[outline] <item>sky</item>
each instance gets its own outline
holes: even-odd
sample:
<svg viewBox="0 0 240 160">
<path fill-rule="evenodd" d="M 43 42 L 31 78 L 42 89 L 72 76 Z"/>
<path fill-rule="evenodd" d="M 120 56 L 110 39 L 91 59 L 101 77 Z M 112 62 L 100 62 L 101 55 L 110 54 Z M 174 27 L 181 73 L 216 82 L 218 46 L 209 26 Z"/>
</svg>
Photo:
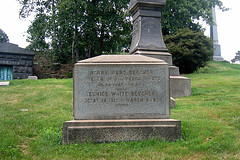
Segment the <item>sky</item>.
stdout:
<svg viewBox="0 0 240 160">
<path fill-rule="evenodd" d="M 239 18 L 240 14 L 240 0 L 221 0 L 225 6 L 231 10 L 223 12 L 217 9 L 216 10 L 217 21 L 218 33 L 219 43 L 221 46 L 221 52 L 224 59 L 229 61 L 235 57 L 235 53 L 240 49 L 240 22 Z M 19 47 L 25 48 L 29 44 L 26 42 L 28 26 L 31 24 L 30 20 L 19 20 L 19 11 L 20 7 L 19 3 L 15 0 L 0 0 L 0 28 L 8 35 L 10 42 L 19 45 Z M 209 26 L 205 25 L 206 29 L 205 35 L 210 36 L 210 31 Z"/>
</svg>

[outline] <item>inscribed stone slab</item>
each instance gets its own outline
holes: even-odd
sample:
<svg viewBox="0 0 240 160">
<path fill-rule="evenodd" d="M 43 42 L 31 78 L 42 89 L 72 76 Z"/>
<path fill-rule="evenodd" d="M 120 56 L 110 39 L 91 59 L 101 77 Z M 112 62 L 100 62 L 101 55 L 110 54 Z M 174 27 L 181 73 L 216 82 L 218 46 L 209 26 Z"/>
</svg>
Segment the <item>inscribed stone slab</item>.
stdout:
<svg viewBox="0 0 240 160">
<path fill-rule="evenodd" d="M 105 55 L 86 60 L 81 61 L 75 65 L 74 74 L 74 119 L 120 119 L 143 118 L 169 118 L 170 111 L 169 104 L 169 72 L 167 63 L 161 60 L 139 55 Z"/>
</svg>

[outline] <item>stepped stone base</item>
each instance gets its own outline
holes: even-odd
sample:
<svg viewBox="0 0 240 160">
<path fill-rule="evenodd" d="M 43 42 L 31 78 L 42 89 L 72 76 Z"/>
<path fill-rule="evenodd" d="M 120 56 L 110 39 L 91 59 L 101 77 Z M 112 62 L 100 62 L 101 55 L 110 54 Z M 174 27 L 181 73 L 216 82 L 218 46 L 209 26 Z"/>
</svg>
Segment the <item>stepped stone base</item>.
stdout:
<svg viewBox="0 0 240 160">
<path fill-rule="evenodd" d="M 180 75 L 179 71 L 179 67 L 173 66 L 172 65 L 172 56 L 170 53 L 166 52 L 148 51 L 141 51 L 137 50 L 139 51 L 134 52 L 134 54 L 138 54 L 158 59 L 163 60 L 168 63 L 169 67 L 170 83 L 170 85 L 171 97 L 176 98 L 180 97 L 189 96 L 191 95 L 191 79 L 184 77 L 178 75 Z"/>
<path fill-rule="evenodd" d="M 154 58 L 158 59 L 163 60 L 169 64 L 171 67 L 172 63 L 172 55 L 170 53 L 166 52 L 162 52 L 146 51 L 137 51 L 135 52 L 134 53 L 134 54 L 138 54 Z"/>
<path fill-rule="evenodd" d="M 170 96 L 174 98 L 182 97 L 186 96 L 190 96 L 191 94 L 191 79 L 185 77 L 179 76 L 170 76 Z"/>
<path fill-rule="evenodd" d="M 169 66 L 169 72 L 170 76 L 179 76 L 180 75 L 179 71 L 179 67 L 173 66 Z"/>
<path fill-rule="evenodd" d="M 75 120 L 64 122 L 63 127 L 63 144 L 82 142 L 89 141 L 98 143 L 103 142 L 108 142 L 131 141 L 135 141 L 155 138 L 160 140 L 164 139 L 172 141 L 181 137 L 181 121 L 172 119 L 128 119 L 124 120 Z"/>
</svg>

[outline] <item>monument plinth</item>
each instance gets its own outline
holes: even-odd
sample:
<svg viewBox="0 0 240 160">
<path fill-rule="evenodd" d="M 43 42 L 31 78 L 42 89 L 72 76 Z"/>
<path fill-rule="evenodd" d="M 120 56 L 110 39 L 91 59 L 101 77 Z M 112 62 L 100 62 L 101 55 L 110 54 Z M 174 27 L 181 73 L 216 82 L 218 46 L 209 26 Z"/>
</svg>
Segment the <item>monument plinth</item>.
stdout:
<svg viewBox="0 0 240 160">
<path fill-rule="evenodd" d="M 162 7 L 166 5 L 166 0 L 148 0 L 150 1 L 142 0 L 134 0 L 130 1 L 130 7 L 129 11 L 132 15 L 133 19 L 133 24 L 132 41 L 130 49 L 130 53 L 132 53 L 144 51 L 158 51 L 167 52 L 167 49 L 162 37 L 161 20 L 161 11 Z"/>
<path fill-rule="evenodd" d="M 170 111 L 169 73 L 168 64 L 162 60 L 139 55 L 104 55 L 80 61 L 74 66 L 74 93 L 73 100 L 74 104 L 73 109 L 74 120 L 63 123 L 63 143 L 81 142 L 85 141 L 102 142 L 108 142 L 127 141 L 147 139 L 152 138 L 173 140 L 177 138 L 181 137 L 181 121 L 170 119 Z"/>
</svg>

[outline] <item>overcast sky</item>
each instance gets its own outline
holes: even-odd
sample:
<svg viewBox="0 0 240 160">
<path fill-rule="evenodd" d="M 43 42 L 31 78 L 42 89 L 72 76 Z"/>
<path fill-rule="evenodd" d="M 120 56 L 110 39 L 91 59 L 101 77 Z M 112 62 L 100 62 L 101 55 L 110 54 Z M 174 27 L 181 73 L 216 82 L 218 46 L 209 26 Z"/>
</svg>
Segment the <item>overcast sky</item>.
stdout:
<svg viewBox="0 0 240 160">
<path fill-rule="evenodd" d="M 226 60 L 230 60 L 234 58 L 237 51 L 240 50 L 240 22 L 239 18 L 240 14 L 240 0 L 221 0 L 226 7 L 230 8 L 230 11 L 222 12 L 217 9 L 216 11 L 218 30 L 219 43 L 221 46 L 222 57 Z M 18 45 L 23 48 L 27 46 L 26 38 L 27 34 L 26 33 L 27 29 L 30 24 L 30 20 L 20 20 L 18 15 L 19 11 L 19 3 L 15 0 L 0 0 L 0 28 L 8 35 L 10 42 Z M 209 27 L 206 26 L 206 35 L 210 36 L 209 35 Z"/>
</svg>

